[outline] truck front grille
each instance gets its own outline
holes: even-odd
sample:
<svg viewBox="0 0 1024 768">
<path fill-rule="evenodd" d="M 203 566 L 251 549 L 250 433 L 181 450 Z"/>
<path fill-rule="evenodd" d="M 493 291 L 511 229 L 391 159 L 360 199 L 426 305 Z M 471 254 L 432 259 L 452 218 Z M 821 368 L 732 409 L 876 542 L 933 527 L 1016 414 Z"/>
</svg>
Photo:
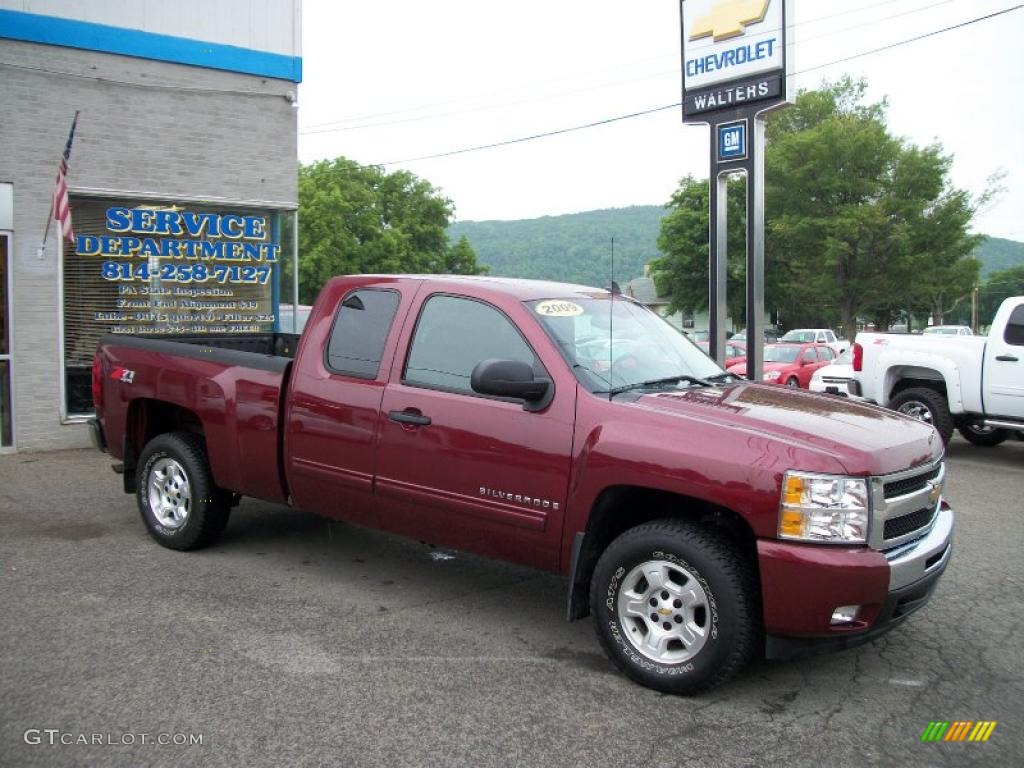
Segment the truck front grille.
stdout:
<svg viewBox="0 0 1024 768">
<path fill-rule="evenodd" d="M 868 543 L 871 548 L 888 553 L 898 552 L 926 534 L 937 518 L 942 484 L 945 478 L 944 466 L 941 460 L 929 466 L 917 467 L 887 475 L 871 477 L 871 488 L 873 523 L 869 535 Z"/>
<path fill-rule="evenodd" d="M 906 515 L 886 520 L 884 524 L 884 539 L 888 540 L 898 538 L 928 527 L 933 520 L 937 512 L 938 506 L 926 507 Z"/>
<path fill-rule="evenodd" d="M 912 493 L 920 490 L 926 487 L 930 481 L 938 476 L 941 470 L 941 464 L 921 474 L 887 483 L 884 486 L 884 496 L 887 500 Z"/>
</svg>

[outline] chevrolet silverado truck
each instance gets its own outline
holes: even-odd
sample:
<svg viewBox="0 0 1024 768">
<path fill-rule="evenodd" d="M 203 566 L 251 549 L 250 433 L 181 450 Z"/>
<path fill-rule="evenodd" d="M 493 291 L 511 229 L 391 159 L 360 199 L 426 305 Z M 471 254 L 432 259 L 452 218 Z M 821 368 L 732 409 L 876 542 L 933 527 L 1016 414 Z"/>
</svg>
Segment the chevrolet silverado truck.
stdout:
<svg viewBox="0 0 1024 768">
<path fill-rule="evenodd" d="M 860 395 L 866 399 L 927 422 L 936 428 L 946 444 L 956 428 L 966 440 L 980 446 L 995 446 L 1024 430 L 1024 295 L 1005 299 L 997 310 L 988 336 L 954 336 L 858 333 L 854 347 L 853 365 Z"/>
<path fill-rule="evenodd" d="M 214 543 L 242 495 L 287 504 L 321 515 L 568 575 L 567 618 L 593 615 L 600 643 L 626 676 L 663 692 L 690 694 L 723 682 L 759 652 L 778 658 L 866 642 L 897 625 L 927 601 L 951 557 L 953 512 L 943 498 L 943 446 L 933 427 L 878 407 L 743 381 L 727 373 L 684 336 L 637 302 L 601 290 L 549 282 L 446 276 L 357 276 L 333 278 L 322 289 L 300 338 L 274 335 L 237 339 L 103 337 L 94 360 L 95 441 L 113 456 L 150 535 L 162 546 L 186 551 Z"/>
</svg>

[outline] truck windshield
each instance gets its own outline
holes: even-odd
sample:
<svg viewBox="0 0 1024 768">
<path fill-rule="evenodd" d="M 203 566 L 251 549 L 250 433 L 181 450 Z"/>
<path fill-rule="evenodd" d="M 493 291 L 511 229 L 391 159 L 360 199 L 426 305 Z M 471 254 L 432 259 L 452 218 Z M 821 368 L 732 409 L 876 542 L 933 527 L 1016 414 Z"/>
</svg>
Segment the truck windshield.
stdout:
<svg viewBox="0 0 1024 768">
<path fill-rule="evenodd" d="M 728 375 L 695 344 L 657 315 L 632 300 L 606 297 L 557 299 L 527 302 L 548 334 L 552 337 L 583 386 L 594 393 L 637 386 L 645 382 L 660 382 L 651 386 L 677 386 L 680 381 L 668 381 L 676 377 L 685 384 L 685 377 L 696 379 L 720 378 Z"/>
</svg>

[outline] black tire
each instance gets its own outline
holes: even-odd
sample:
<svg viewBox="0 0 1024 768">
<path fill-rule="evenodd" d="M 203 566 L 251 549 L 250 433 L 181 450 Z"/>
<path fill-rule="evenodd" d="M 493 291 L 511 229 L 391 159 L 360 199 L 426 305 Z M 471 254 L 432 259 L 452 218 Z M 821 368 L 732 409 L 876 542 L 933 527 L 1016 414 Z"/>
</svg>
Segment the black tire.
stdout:
<svg viewBox="0 0 1024 768">
<path fill-rule="evenodd" d="M 948 407 L 945 397 L 940 393 L 928 388 L 911 388 L 904 390 L 894 397 L 890 403 L 890 408 L 930 424 L 937 430 L 944 444 L 948 445 L 954 430 L 954 421 Z"/>
<path fill-rule="evenodd" d="M 1006 441 L 1011 434 L 1008 430 L 1000 428 L 986 427 L 979 422 L 969 421 L 961 423 L 958 427 L 961 436 L 976 446 L 985 447 L 994 447 Z"/>
<path fill-rule="evenodd" d="M 759 586 L 750 562 L 728 538 L 716 530 L 684 521 L 668 519 L 642 524 L 625 532 L 612 542 L 598 560 L 591 582 L 590 599 L 597 634 L 606 653 L 627 676 L 642 685 L 667 693 L 689 695 L 717 686 L 738 673 L 758 651 L 761 631 Z M 670 639 L 662 655 L 680 654 L 679 660 L 656 658 L 640 648 L 648 636 L 668 635 L 682 629 L 675 623 L 701 627 L 703 639 L 689 645 L 678 639 Z M 692 622 L 672 611 L 688 611 L 678 599 L 653 607 L 650 619 L 621 612 L 622 601 L 645 606 L 661 597 L 683 596 L 686 591 L 701 593 L 705 606 L 690 613 Z M 672 594 L 646 579 L 660 567 L 672 577 Z M 645 589 L 653 590 L 647 598 L 640 591 Z M 670 630 L 662 634 L 660 626 Z"/>
<path fill-rule="evenodd" d="M 159 434 L 145 446 L 139 458 L 139 470 L 136 493 L 138 506 L 144 523 L 151 536 L 163 546 L 177 550 L 194 550 L 210 545 L 218 539 L 229 520 L 231 495 L 217 487 L 210 471 L 203 440 L 197 435 L 185 432 Z M 167 468 L 176 473 L 178 466 L 185 479 L 182 484 L 188 497 L 186 501 L 181 501 L 182 493 L 175 497 L 181 507 L 187 510 L 180 522 L 167 522 L 167 515 L 162 521 L 160 513 L 152 507 L 151 482 L 173 482 Z M 158 495 L 166 491 L 155 490 Z M 173 488 L 168 493 L 176 493 Z"/>
<path fill-rule="evenodd" d="M 786 382 L 787 387 L 795 388 L 799 388 L 799 381 L 797 377 L 790 377 Z"/>
</svg>

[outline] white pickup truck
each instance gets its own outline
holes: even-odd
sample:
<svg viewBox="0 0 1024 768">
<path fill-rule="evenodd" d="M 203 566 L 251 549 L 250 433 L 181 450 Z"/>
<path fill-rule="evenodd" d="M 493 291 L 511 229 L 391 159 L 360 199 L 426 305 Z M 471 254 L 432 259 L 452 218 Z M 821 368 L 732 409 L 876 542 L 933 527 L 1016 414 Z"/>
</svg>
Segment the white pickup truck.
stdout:
<svg viewBox="0 0 1024 768">
<path fill-rule="evenodd" d="M 853 350 L 853 364 L 860 395 L 864 398 L 930 423 L 936 428 L 945 443 L 949 442 L 955 427 L 971 443 L 987 446 L 998 445 L 1015 432 L 1024 432 L 1024 295 L 1006 299 L 997 311 L 988 336 L 958 336 L 944 337 L 873 333 L 858 333 Z"/>
</svg>

